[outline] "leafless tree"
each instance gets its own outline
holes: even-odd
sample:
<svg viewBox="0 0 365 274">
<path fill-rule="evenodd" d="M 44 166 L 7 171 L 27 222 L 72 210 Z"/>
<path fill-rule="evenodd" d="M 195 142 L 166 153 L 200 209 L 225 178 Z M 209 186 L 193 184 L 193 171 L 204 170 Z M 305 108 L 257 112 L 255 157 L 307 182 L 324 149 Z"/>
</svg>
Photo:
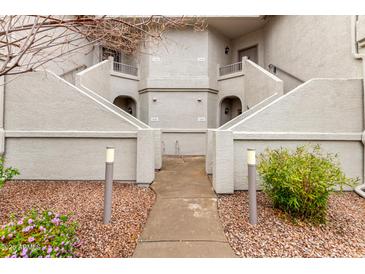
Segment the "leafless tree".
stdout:
<svg viewBox="0 0 365 274">
<path fill-rule="evenodd" d="M 113 50 L 121 51 L 127 54 L 133 54 L 138 50 L 143 42 L 153 40 L 157 41 L 161 39 L 164 32 L 170 29 L 180 29 L 190 27 L 198 30 L 202 30 L 206 28 L 205 20 L 198 17 L 170 17 L 157 15 L 151 16 L 90 16 L 86 15 L 80 16 L 57 16 L 47 15 L 48 16 L 33 15 L 21 16 L 13 15 L 0 16 L 0 76 L 7 75 L 15 75 L 33 71 L 43 66 L 50 61 L 55 61 L 61 57 L 77 52 L 84 48 L 91 48 L 96 45 L 100 45 Z"/>
</svg>

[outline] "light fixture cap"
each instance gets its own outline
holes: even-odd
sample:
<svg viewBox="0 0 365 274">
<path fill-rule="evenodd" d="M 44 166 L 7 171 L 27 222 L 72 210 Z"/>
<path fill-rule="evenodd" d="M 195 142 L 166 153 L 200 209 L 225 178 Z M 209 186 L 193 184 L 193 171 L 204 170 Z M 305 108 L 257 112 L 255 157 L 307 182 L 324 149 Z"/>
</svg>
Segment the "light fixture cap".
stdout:
<svg viewBox="0 0 365 274">
<path fill-rule="evenodd" d="M 113 147 L 107 147 L 106 150 L 106 163 L 112 163 L 114 162 L 115 152 L 115 148 Z"/>
<path fill-rule="evenodd" d="M 256 150 L 251 148 L 248 148 L 247 151 L 247 164 L 250 165 L 256 165 Z"/>
</svg>

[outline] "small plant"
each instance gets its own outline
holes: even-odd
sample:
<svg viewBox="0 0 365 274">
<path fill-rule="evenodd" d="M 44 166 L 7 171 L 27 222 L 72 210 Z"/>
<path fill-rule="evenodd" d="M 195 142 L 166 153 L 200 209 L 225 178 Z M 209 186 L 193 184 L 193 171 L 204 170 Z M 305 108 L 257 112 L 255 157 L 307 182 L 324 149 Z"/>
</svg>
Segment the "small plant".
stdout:
<svg viewBox="0 0 365 274">
<path fill-rule="evenodd" d="M 354 186 L 358 179 L 347 178 L 341 168 L 336 155 L 330 154 L 322 155 L 319 144 L 309 149 L 305 146 L 298 146 L 295 151 L 291 152 L 286 148 L 274 149 L 275 150 L 266 149 L 265 152 L 259 155 L 258 171 L 262 179 L 263 190 L 273 202 L 274 207 L 278 208 L 288 213 L 294 218 L 299 218 L 306 219 L 313 223 L 325 223 L 328 204 L 329 194 L 337 189 L 342 190 L 344 186 Z"/>
<path fill-rule="evenodd" d="M 37 258 L 74 257 L 74 251 L 80 244 L 76 234 L 77 223 L 69 220 L 70 215 L 61 215 L 48 211 L 41 212 L 33 210 L 18 219 L 12 214 L 9 223 L 0 227 L 0 257 L 15 258 Z"/>
<path fill-rule="evenodd" d="M 0 157 L 0 188 L 2 188 L 5 182 L 8 180 L 12 179 L 14 176 L 19 175 L 19 171 L 16 169 L 11 167 L 5 168 L 4 165 L 4 157 Z"/>
</svg>

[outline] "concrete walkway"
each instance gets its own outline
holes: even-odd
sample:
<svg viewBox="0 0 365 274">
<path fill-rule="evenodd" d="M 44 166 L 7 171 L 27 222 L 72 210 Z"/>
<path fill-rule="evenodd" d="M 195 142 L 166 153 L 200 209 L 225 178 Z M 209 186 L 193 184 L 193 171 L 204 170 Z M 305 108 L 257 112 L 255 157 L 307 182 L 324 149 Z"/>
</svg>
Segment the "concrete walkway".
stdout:
<svg viewBox="0 0 365 274">
<path fill-rule="evenodd" d="M 186 257 L 190 258 L 199 257 L 235 257 L 235 256 L 227 241 L 220 223 L 217 210 L 217 199 L 210 182 L 205 173 L 204 167 L 205 163 L 204 157 L 186 157 L 182 158 L 166 157 L 163 163 L 163 169 L 157 175 L 152 187 L 155 191 L 157 195 L 157 200 L 153 207 L 143 232 L 138 242 L 134 257 L 169 257 L 173 258 Z"/>
</svg>

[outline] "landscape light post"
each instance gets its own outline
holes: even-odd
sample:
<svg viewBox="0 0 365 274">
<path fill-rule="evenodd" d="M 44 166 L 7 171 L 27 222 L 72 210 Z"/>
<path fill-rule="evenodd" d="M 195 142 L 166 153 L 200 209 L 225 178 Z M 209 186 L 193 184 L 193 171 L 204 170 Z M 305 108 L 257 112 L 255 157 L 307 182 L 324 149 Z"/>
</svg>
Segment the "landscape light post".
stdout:
<svg viewBox="0 0 365 274">
<path fill-rule="evenodd" d="M 247 149 L 247 153 L 248 175 L 248 184 L 249 206 L 249 220 L 250 224 L 255 225 L 257 224 L 257 207 L 256 186 L 256 150 L 254 149 L 249 149 L 251 148 Z"/>
<path fill-rule="evenodd" d="M 114 147 L 107 147 L 106 150 L 106 161 L 105 176 L 104 197 L 104 209 L 103 220 L 104 224 L 106 224 L 110 223 L 112 210 L 112 195 L 113 175 L 113 171 L 114 157 L 115 151 Z"/>
</svg>

